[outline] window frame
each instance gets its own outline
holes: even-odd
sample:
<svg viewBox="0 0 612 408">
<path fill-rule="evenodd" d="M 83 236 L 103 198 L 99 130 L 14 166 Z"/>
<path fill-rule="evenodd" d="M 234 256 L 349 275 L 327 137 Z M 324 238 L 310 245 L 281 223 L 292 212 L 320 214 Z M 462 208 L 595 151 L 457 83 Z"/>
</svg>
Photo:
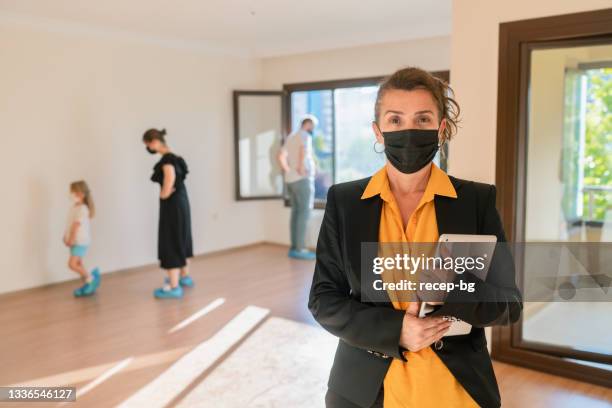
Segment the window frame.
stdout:
<svg viewBox="0 0 612 408">
<path fill-rule="evenodd" d="M 292 124 L 291 116 L 292 112 L 292 104 L 291 97 L 293 92 L 315 91 L 330 90 L 332 95 L 332 121 L 334 122 L 332 128 L 332 150 L 334 153 L 332 160 L 332 179 L 334 184 L 336 179 L 336 145 L 335 122 L 335 95 L 334 90 L 338 89 L 371 86 L 378 86 L 386 76 L 373 76 L 371 77 L 366 77 L 307 82 L 283 84 L 284 102 L 284 107 L 283 111 L 285 116 L 283 119 L 284 126 L 284 133 L 283 142 L 290 133 Z M 449 83 L 450 78 L 450 71 L 444 70 L 442 71 L 430 71 L 431 74 Z M 446 171 L 447 167 L 448 148 L 448 144 L 443 145 L 443 156 L 441 159 L 441 168 Z M 314 205 L 316 209 L 325 209 L 326 199 L 316 199 Z M 284 190 L 283 194 L 285 206 L 290 206 L 289 201 Z"/>
</svg>

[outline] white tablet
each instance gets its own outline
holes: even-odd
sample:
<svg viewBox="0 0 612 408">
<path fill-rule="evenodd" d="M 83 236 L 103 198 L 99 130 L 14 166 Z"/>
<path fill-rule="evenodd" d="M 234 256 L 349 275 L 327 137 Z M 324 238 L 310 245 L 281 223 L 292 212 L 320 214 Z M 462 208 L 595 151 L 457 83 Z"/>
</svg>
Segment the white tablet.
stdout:
<svg viewBox="0 0 612 408">
<path fill-rule="evenodd" d="M 483 268 L 469 271 L 483 281 L 486 279 L 497 241 L 497 237 L 494 235 L 448 234 L 443 234 L 439 237 L 438 252 L 440 256 L 442 246 L 446 249 L 443 251 L 452 257 L 461 257 L 480 258 L 484 264 Z M 457 245 L 452 244 L 457 243 Z"/>
<path fill-rule="evenodd" d="M 489 235 L 467 234 L 442 234 L 439 238 L 439 242 L 467 242 L 472 243 L 470 242 L 496 243 L 498 238 L 494 235 Z"/>
<path fill-rule="evenodd" d="M 439 239 L 438 255 L 440 252 L 440 246 L 445 245 L 445 252 L 449 252 L 449 256 L 483 256 L 486 258 L 485 267 L 482 271 L 472 272 L 476 276 L 485 281 L 498 237 L 494 235 L 451 234 L 442 234 Z M 472 326 L 470 324 L 451 316 L 444 317 L 452 321 L 451 327 L 444 337 L 470 334 Z M 426 302 L 422 302 L 419 312 L 419 317 L 424 318 L 430 313 L 436 310 L 442 304 L 431 304 Z M 465 243 L 453 246 L 452 243 Z"/>
<path fill-rule="evenodd" d="M 444 318 L 453 321 L 448 331 L 444 336 L 445 337 L 449 336 L 464 335 L 469 334 L 471 331 L 472 325 L 454 317 L 450 316 L 444 316 Z M 430 313 L 434 311 L 442 305 L 433 305 L 426 302 L 422 302 L 419 313 L 419 318 L 424 318 Z"/>
</svg>

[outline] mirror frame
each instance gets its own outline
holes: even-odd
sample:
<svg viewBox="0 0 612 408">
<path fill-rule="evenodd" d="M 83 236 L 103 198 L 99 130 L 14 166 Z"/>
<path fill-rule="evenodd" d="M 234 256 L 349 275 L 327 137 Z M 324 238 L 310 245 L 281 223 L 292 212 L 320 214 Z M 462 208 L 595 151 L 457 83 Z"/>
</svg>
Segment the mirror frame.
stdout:
<svg viewBox="0 0 612 408">
<path fill-rule="evenodd" d="M 528 92 L 531 50 L 536 49 L 593 45 L 612 42 L 612 8 L 579 13 L 501 23 L 499 37 L 498 90 L 496 160 L 497 205 L 509 242 L 524 242 L 526 185 Z M 521 337 L 522 319 L 512 326 L 493 327 L 492 357 L 497 360 L 595 384 L 612 387 L 612 376 L 610 371 L 572 361 L 571 358 L 587 361 L 599 361 L 597 354 L 578 351 L 568 354 L 567 348 L 529 344 L 529 349 Z"/>
<path fill-rule="evenodd" d="M 240 190 L 240 164 L 239 157 L 240 152 L 239 146 L 240 134 L 239 122 L 240 118 L 239 107 L 239 98 L 242 96 L 279 96 L 281 107 L 281 139 L 284 140 L 285 136 L 284 132 L 286 128 L 285 120 L 287 115 L 285 111 L 286 105 L 285 101 L 286 93 L 282 91 L 239 90 L 233 90 L 233 115 L 234 137 L 234 162 L 235 184 L 235 199 L 238 201 L 259 200 L 278 199 L 282 199 L 283 195 L 283 191 L 277 195 L 243 196 Z"/>
</svg>

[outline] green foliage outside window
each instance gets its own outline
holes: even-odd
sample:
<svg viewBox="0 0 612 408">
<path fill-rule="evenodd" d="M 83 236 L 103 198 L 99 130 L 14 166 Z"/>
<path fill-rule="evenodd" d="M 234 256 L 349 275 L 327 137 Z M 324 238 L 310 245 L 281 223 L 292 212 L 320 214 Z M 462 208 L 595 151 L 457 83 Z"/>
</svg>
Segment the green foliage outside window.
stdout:
<svg viewBox="0 0 612 408">
<path fill-rule="evenodd" d="M 585 134 L 584 173 L 583 186 L 606 187 L 612 188 L 612 67 L 602 69 L 594 69 L 585 71 L 587 78 L 586 128 Z M 591 196 L 594 200 L 593 204 L 593 220 L 603 221 L 607 210 L 612 209 L 612 191 L 594 190 Z M 589 217 L 589 194 L 585 191 L 582 196 L 584 212 L 583 218 Z"/>
</svg>

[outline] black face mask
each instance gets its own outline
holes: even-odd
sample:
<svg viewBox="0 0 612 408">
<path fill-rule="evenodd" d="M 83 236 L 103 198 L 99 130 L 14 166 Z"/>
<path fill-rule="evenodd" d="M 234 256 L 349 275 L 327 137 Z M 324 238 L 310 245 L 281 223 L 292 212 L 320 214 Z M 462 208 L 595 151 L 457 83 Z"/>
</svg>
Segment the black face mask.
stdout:
<svg viewBox="0 0 612 408">
<path fill-rule="evenodd" d="M 156 154 L 157 152 L 149 147 L 147 145 L 146 150 L 151 154 Z"/>
<path fill-rule="evenodd" d="M 438 141 L 438 129 L 405 129 L 405 130 L 386 132 L 381 132 L 384 139 L 386 157 L 393 166 L 401 172 L 408 174 L 413 173 L 421 169 L 431 162 L 435 156 L 439 148 Z"/>
</svg>

